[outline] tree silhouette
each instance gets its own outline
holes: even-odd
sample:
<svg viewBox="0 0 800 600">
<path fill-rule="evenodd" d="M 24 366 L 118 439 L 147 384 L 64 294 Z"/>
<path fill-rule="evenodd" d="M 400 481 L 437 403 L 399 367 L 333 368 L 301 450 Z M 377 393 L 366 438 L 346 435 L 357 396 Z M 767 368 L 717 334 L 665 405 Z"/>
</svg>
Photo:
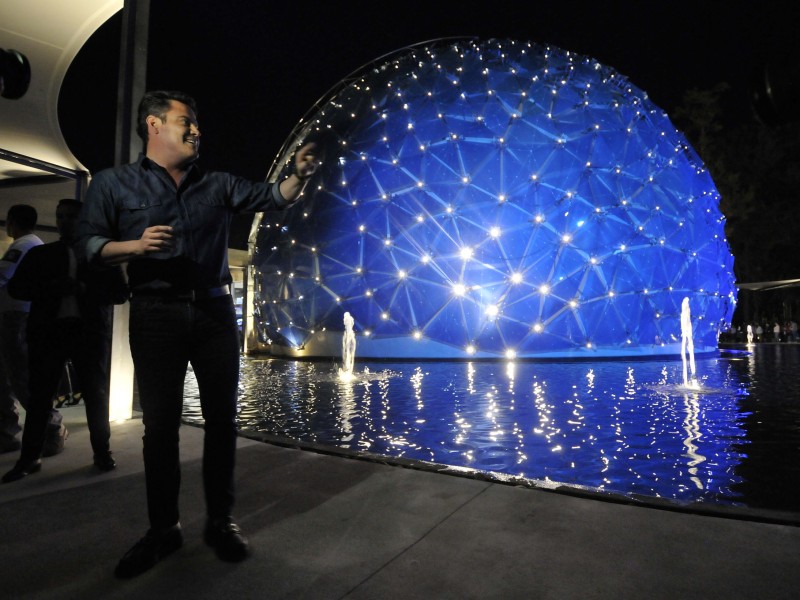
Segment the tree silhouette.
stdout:
<svg viewBox="0 0 800 600">
<path fill-rule="evenodd" d="M 739 282 L 771 281 L 800 278 L 800 211 L 796 208 L 800 189 L 800 122 L 795 121 L 769 126 L 758 120 L 754 114 L 749 118 L 732 121 L 726 116 L 725 103 L 731 87 L 724 83 L 720 83 L 709 89 L 687 91 L 673 114 L 673 121 L 682 130 L 709 170 L 721 196 L 721 209 L 726 218 L 726 234 L 735 260 L 734 271 Z M 757 316 L 787 318 L 797 314 L 797 288 L 748 297 L 740 295 L 740 308 L 735 319 L 741 321 Z"/>
</svg>

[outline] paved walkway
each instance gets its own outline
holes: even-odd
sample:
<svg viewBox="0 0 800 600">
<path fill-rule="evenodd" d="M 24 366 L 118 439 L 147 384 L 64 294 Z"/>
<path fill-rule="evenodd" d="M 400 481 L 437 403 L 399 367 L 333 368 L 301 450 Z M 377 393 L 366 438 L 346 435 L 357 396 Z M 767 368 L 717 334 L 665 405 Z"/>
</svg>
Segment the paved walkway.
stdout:
<svg viewBox="0 0 800 600">
<path fill-rule="evenodd" d="M 182 429 L 183 472 L 182 517 L 186 541 L 181 550 L 135 580 L 117 582 L 112 575 L 117 559 L 146 531 L 140 419 L 112 425 L 112 443 L 119 466 L 113 473 L 99 474 L 93 468 L 82 406 L 63 411 L 71 433 L 65 453 L 45 460 L 42 471 L 18 482 L 0 486 L 0 553 L 4 599 L 272 599 L 462 599 L 475 598 L 588 599 L 797 598 L 800 593 L 800 527 L 634 506 L 345 458 L 240 439 L 237 517 L 255 549 L 250 560 L 234 565 L 220 562 L 202 542 L 203 508 L 200 473 L 202 430 L 188 425 Z M 0 455 L 0 469 L 5 473 L 17 458 L 16 453 Z"/>
</svg>

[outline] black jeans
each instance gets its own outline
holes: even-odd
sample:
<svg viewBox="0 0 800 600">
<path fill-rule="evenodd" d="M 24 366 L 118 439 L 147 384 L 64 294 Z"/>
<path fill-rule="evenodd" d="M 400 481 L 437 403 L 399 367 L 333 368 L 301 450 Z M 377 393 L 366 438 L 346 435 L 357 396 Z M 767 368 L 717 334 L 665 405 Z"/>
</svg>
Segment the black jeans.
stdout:
<svg viewBox="0 0 800 600">
<path fill-rule="evenodd" d="M 130 343 L 137 381 L 145 431 L 143 438 L 148 510 L 151 528 L 166 528 L 179 522 L 178 500 L 180 485 L 179 435 L 183 405 L 183 388 L 187 365 L 191 363 L 197 380 L 205 426 L 203 465 L 203 478 L 208 518 L 230 517 L 234 501 L 234 474 L 237 431 L 236 424 L 239 366 L 239 346 L 233 302 L 230 295 L 192 302 L 152 296 L 141 295 L 131 298 Z"/>
<path fill-rule="evenodd" d="M 105 330 L 101 328 L 89 329 L 77 321 L 53 321 L 48 329 L 40 330 L 29 326 L 28 333 L 30 392 L 22 441 L 21 459 L 26 461 L 35 459 L 41 456 L 47 436 L 48 427 L 53 428 L 53 399 L 63 374 L 66 361 L 71 359 L 80 383 L 85 405 L 92 449 L 96 455 L 109 451 L 110 428 L 109 421 L 109 378 L 111 342 L 110 329 Z M 60 426 L 60 415 L 56 427 Z"/>
</svg>

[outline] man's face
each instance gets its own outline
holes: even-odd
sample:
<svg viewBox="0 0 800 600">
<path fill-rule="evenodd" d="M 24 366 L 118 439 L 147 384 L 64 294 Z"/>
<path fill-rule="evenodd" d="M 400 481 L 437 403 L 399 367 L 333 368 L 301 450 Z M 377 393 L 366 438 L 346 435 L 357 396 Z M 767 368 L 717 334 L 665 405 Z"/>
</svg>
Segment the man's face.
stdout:
<svg viewBox="0 0 800 600">
<path fill-rule="evenodd" d="M 61 206 L 56 208 L 56 225 L 62 240 L 69 241 L 74 240 L 77 227 L 79 214 L 80 210 L 76 207 L 66 206 Z"/>
<path fill-rule="evenodd" d="M 156 131 L 150 133 L 151 140 L 160 145 L 163 149 L 173 155 L 180 162 L 192 162 L 199 156 L 200 132 L 195 114 L 187 105 L 173 100 L 170 105 L 170 109 L 165 113 L 163 121 L 156 117 L 153 126 Z M 152 140 L 154 133 L 158 139 Z"/>
</svg>

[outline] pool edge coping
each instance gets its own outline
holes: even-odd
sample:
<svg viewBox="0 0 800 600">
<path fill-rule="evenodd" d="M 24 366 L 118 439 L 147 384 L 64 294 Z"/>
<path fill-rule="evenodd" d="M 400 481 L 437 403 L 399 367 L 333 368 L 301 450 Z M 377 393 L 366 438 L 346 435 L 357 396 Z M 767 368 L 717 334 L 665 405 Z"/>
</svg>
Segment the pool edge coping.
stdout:
<svg viewBox="0 0 800 600">
<path fill-rule="evenodd" d="M 597 501 L 703 516 L 796 527 L 800 527 L 800 513 L 729 505 L 712 504 L 701 502 L 688 503 L 638 494 L 623 494 L 575 484 L 569 484 L 547 480 L 538 480 L 420 460 L 389 456 L 314 443 L 250 430 L 240 430 L 237 435 L 247 439 L 276 446 L 343 458 L 357 460 L 439 474 L 466 478 L 474 480 L 548 492 Z M 202 425 L 184 421 L 188 425 L 198 427 Z"/>
</svg>

